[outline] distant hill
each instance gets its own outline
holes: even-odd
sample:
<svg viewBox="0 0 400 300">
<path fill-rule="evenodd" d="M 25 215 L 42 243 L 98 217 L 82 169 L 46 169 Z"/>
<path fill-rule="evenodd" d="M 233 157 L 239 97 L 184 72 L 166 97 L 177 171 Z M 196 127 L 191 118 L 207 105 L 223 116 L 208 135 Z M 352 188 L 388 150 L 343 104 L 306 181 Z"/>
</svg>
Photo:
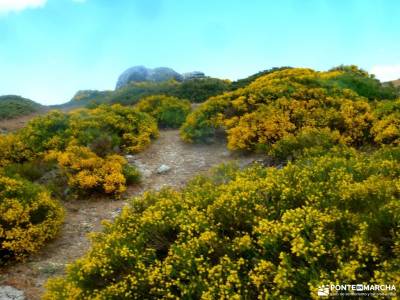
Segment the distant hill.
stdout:
<svg viewBox="0 0 400 300">
<path fill-rule="evenodd" d="M 104 103 L 118 103 L 126 105 L 133 105 L 142 98 L 147 96 L 161 94 L 186 99 L 192 102 L 197 103 L 203 102 L 210 97 L 219 95 L 225 92 L 235 90 L 246 87 L 257 79 L 268 74 L 292 68 L 288 66 L 271 68 L 232 82 L 225 80 L 206 76 L 203 72 L 197 71 L 180 74 L 169 68 L 158 68 L 152 69 L 141 66 L 137 66 L 128 69 L 119 76 L 115 90 L 98 91 L 96 90 L 86 90 L 78 91 L 70 101 L 61 105 L 51 106 L 51 108 L 60 109 L 70 109 L 78 107 L 84 107 L 96 105 Z M 382 83 L 363 70 L 355 66 L 346 66 L 342 65 L 331 69 L 342 72 L 342 74 L 331 79 L 329 84 L 342 88 L 348 88 L 369 99 L 393 99 L 399 96 L 397 89 L 386 83 Z M 400 79 L 392 83 L 400 88 Z"/>
<path fill-rule="evenodd" d="M 200 72 L 193 72 L 185 75 L 185 80 L 179 82 L 175 80 L 159 81 L 161 82 L 153 81 L 131 82 L 124 86 L 113 91 L 98 91 L 92 90 L 80 91 L 68 102 L 62 105 L 52 106 L 52 108 L 61 109 L 67 109 L 77 107 L 88 106 L 105 103 L 109 103 L 113 104 L 118 103 L 126 105 L 132 105 L 139 101 L 141 98 L 152 95 L 157 95 L 161 94 L 170 96 L 174 96 L 183 99 L 187 99 L 192 102 L 202 102 L 208 99 L 209 97 L 218 95 L 229 90 L 230 86 L 230 82 L 222 79 L 199 76 Z"/>
<path fill-rule="evenodd" d="M 76 93 L 71 100 L 66 103 L 60 105 L 56 105 L 52 106 L 52 108 L 57 109 L 66 109 L 78 107 L 84 107 L 89 105 L 93 103 L 104 103 L 109 102 L 109 96 L 111 96 L 113 92 L 114 91 L 107 91 L 109 90 L 104 91 L 90 90 L 81 90 Z"/>
<path fill-rule="evenodd" d="M 124 71 L 119 77 L 116 85 L 116 89 L 122 88 L 132 83 L 147 82 L 159 83 L 174 80 L 172 81 L 181 82 L 186 80 L 204 78 L 206 77 L 204 73 L 200 71 L 195 71 L 181 74 L 170 68 L 166 67 L 159 67 L 154 69 L 143 66 L 134 66 Z"/>
<path fill-rule="evenodd" d="M 29 99 L 14 95 L 7 95 L 3 96 L 0 96 L 0 120 L 11 119 L 13 118 L 27 115 L 44 110 L 46 110 L 46 107 L 39 104 Z"/>
</svg>

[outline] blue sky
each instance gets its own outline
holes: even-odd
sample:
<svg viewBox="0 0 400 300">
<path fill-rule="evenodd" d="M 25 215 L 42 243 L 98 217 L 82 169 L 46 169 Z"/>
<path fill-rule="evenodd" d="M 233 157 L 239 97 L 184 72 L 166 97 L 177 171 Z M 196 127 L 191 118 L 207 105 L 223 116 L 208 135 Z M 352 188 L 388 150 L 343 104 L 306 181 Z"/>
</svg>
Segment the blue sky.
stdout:
<svg viewBox="0 0 400 300">
<path fill-rule="evenodd" d="M 277 66 L 302 66 L 322 70 L 341 64 L 355 64 L 374 73 L 383 80 L 400 78 L 400 0 L 220 0 L 6 0 L 0 0 L 0 94 L 17 94 L 45 104 L 66 103 L 79 89 L 114 89 L 118 75 L 130 66 L 143 65 L 150 67 L 167 66 L 181 72 L 200 70 L 211 76 L 232 79 L 242 78 L 261 70 Z"/>
</svg>

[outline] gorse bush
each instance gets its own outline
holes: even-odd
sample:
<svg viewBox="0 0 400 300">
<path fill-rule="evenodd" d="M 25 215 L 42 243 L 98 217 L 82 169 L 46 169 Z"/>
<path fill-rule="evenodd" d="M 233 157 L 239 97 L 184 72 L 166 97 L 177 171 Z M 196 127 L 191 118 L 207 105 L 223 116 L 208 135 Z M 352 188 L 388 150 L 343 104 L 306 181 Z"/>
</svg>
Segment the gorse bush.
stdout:
<svg viewBox="0 0 400 300">
<path fill-rule="evenodd" d="M 345 144 L 342 137 L 338 131 L 332 131 L 327 128 L 318 129 L 310 127 L 304 127 L 295 135 L 287 134 L 270 148 L 269 154 L 273 157 L 280 161 L 290 158 L 293 159 L 298 158 L 306 154 L 310 155 L 311 153 L 315 154 L 322 154 L 327 152 L 331 149 L 336 146 Z"/>
<path fill-rule="evenodd" d="M 144 113 L 139 112 L 130 107 L 125 107 L 119 104 L 110 106 L 106 105 L 101 105 L 93 109 L 80 109 L 71 113 L 69 129 L 72 137 L 77 140 L 80 145 L 87 146 L 95 145 L 105 134 L 110 138 L 110 146 L 117 147 L 126 152 L 130 153 L 134 153 L 142 151 L 151 143 L 151 139 L 157 137 L 158 133 L 156 122 L 151 117 Z M 116 151 L 110 148 L 110 152 Z"/>
<path fill-rule="evenodd" d="M 43 246 L 46 241 L 54 237 L 57 233 L 63 221 L 64 212 L 60 205 L 56 200 L 52 199 L 47 191 L 41 187 L 26 180 L 18 178 L 12 178 L 5 176 L 0 170 L 0 265 L 12 258 L 20 260 L 27 255 L 35 252 Z"/>
<path fill-rule="evenodd" d="M 8 165 L 12 163 L 20 163 L 26 161 L 30 159 L 34 156 L 33 152 L 27 148 L 25 144 L 20 137 L 15 134 L 8 134 L 4 135 L 0 134 L 0 168 Z"/>
<path fill-rule="evenodd" d="M 339 283 L 400 284 L 398 273 L 400 265 L 400 202 L 400 147 L 387 147 L 370 154 L 357 153 L 354 149 L 343 147 L 323 155 L 303 157 L 280 170 L 255 166 L 242 170 L 229 166 L 219 168 L 213 176 L 195 178 L 181 192 L 166 188 L 158 192 L 147 192 L 141 197 L 133 199 L 113 224 L 106 222 L 104 232 L 92 235 L 93 246 L 87 254 L 68 267 L 66 276 L 49 280 L 45 299 L 219 299 L 315 298 L 318 285 Z M 307 145 L 311 131 L 305 131 L 298 138 L 299 143 Z M 328 140 L 336 134 L 323 130 L 320 134 Z"/>
<path fill-rule="evenodd" d="M 343 66 L 344 70 L 338 69 L 327 72 L 318 72 L 308 69 L 288 69 L 276 71 L 260 77 L 246 87 L 211 98 L 190 114 L 180 130 L 183 139 L 190 142 L 200 142 L 213 137 L 218 129 L 222 129 L 227 133 L 228 147 L 232 150 L 247 150 L 269 149 L 272 145 L 288 135 L 295 135 L 304 128 L 328 129 L 339 132 L 346 145 L 360 146 L 366 144 L 387 144 L 397 139 L 399 128 L 396 113 L 378 117 L 375 112 L 377 104 L 359 95 L 356 91 L 373 99 L 382 99 L 387 93 L 382 93 L 374 98 L 368 93 L 362 93 L 350 84 L 338 84 L 344 80 L 342 76 L 358 76 L 374 82 L 371 89 L 384 89 L 380 83 L 357 69 L 350 72 Z M 394 98 L 391 93 L 388 98 Z"/>
<path fill-rule="evenodd" d="M 27 125 L 19 131 L 17 136 L 29 151 L 31 151 L 33 155 L 39 155 L 49 150 L 60 150 L 66 147 L 71 137 L 71 133 L 69 131 L 69 115 L 59 111 L 50 111 L 48 114 L 34 118 Z"/>
<path fill-rule="evenodd" d="M 178 128 L 185 121 L 186 117 L 190 112 L 191 106 L 190 102 L 186 100 L 182 100 L 177 98 L 163 95 L 155 95 L 146 97 L 139 101 L 134 107 L 139 111 L 147 113 L 156 119 L 160 127 Z"/>
<path fill-rule="evenodd" d="M 0 167 L 4 167 L 11 173 L 18 173 L 22 176 L 29 179 L 38 176 L 40 172 L 29 172 L 28 168 L 31 163 L 41 161 L 56 162 L 74 191 L 85 194 L 92 192 L 103 192 L 109 194 L 119 194 L 125 191 L 126 180 L 125 175 L 130 177 L 129 182 L 137 182 L 139 175 L 133 167 L 129 168 L 121 153 L 136 153 L 144 150 L 158 134 L 157 122 L 146 113 L 140 112 L 130 107 L 124 107 L 120 105 L 100 105 L 93 109 L 78 109 L 68 113 L 53 111 L 46 115 L 35 118 L 25 127 L 14 134 L 0 136 Z"/>
<path fill-rule="evenodd" d="M 233 90 L 240 89 L 238 88 L 243 88 L 247 86 L 258 78 L 271 73 L 279 71 L 288 69 L 292 69 L 292 67 L 284 66 L 286 67 L 275 67 L 267 70 L 261 71 L 255 74 L 249 76 L 245 78 L 232 82 L 230 89 Z"/>
<path fill-rule="evenodd" d="M 64 152 L 52 152 L 48 154 L 47 159 L 49 160 L 56 159 L 61 169 L 68 179 L 68 185 L 73 188 L 78 192 L 89 194 L 93 192 L 102 192 L 108 194 L 119 194 L 125 191 L 126 178 L 123 170 L 127 162 L 122 156 L 114 154 L 109 155 L 103 158 L 98 156 L 93 152 L 89 148 L 75 145 L 71 145 Z"/>
<path fill-rule="evenodd" d="M 379 103 L 375 111 L 376 121 L 373 126 L 371 130 L 374 137 L 374 142 L 381 144 L 400 144 L 400 99 L 394 101 L 386 101 Z"/>
</svg>

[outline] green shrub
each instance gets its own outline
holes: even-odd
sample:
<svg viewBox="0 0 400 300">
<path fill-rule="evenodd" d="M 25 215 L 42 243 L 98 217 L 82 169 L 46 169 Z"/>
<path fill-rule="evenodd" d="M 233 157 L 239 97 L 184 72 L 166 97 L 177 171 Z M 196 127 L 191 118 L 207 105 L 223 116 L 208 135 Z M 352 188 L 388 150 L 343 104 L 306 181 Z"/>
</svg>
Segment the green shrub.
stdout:
<svg viewBox="0 0 400 300">
<path fill-rule="evenodd" d="M 66 276 L 48 281 L 45 299 L 216 299 L 316 298 L 317 286 L 337 283 L 400 284 L 398 273 L 400 250 L 400 236 L 398 232 L 400 221 L 399 149 L 391 147 L 369 155 L 361 154 L 351 149 L 330 152 L 323 156 L 299 159 L 280 170 L 256 166 L 240 171 L 230 167 L 220 168 L 214 176 L 196 178 L 181 191 L 164 189 L 159 192 L 147 192 L 141 197 L 133 199 L 113 224 L 107 222 L 104 232 L 93 235 L 93 246 L 87 254 L 68 267 Z"/>
<path fill-rule="evenodd" d="M 176 94 L 177 97 L 185 99 L 189 99 L 191 103 L 192 102 L 198 103 L 206 101 L 210 97 L 222 94 L 230 89 L 230 82 L 226 80 L 223 80 L 215 78 L 210 78 L 206 77 L 208 78 L 203 78 L 187 80 L 181 83 L 178 90 Z"/>
<path fill-rule="evenodd" d="M 229 102 L 226 96 L 222 96 L 216 97 L 211 98 L 202 105 L 188 115 L 185 122 L 183 124 L 180 129 L 180 134 L 183 140 L 187 142 L 206 142 L 215 136 L 217 129 L 221 126 L 220 122 L 219 117 L 221 113 L 225 111 L 229 106 Z"/>
<path fill-rule="evenodd" d="M 0 265 L 11 259 L 15 259 L 19 260 L 24 258 L 29 254 L 34 253 L 42 247 L 44 243 L 56 235 L 63 221 L 64 212 L 59 203 L 50 197 L 49 193 L 41 187 L 23 179 L 6 177 L 0 172 Z"/>
<path fill-rule="evenodd" d="M 148 96 L 155 95 L 161 95 L 176 96 L 180 83 L 171 79 L 170 81 L 156 82 L 133 82 L 113 92 L 109 99 L 110 103 L 118 103 L 126 105 L 133 105 L 137 103 L 141 99 Z"/>
<path fill-rule="evenodd" d="M 186 117 L 190 111 L 191 107 L 190 102 L 186 100 L 182 100 L 177 98 L 163 95 L 155 95 L 146 97 L 139 101 L 135 108 L 139 111 L 147 113 L 156 119 L 160 127 L 177 128 L 185 121 Z"/>
<path fill-rule="evenodd" d="M 373 100 L 394 99 L 398 97 L 398 90 L 394 86 L 388 85 L 384 85 L 372 75 L 365 71 L 353 65 L 351 66 L 345 66 L 341 65 L 330 70 L 333 71 L 339 71 L 342 73 L 338 76 L 328 80 L 328 84 L 332 84 L 341 88 L 346 88 L 351 89 L 361 96 L 368 98 L 369 100 Z"/>
<path fill-rule="evenodd" d="M 36 160 L 32 161 L 28 161 L 21 163 L 16 163 L 10 164 L 4 167 L 4 173 L 8 176 L 12 177 L 19 176 L 30 181 L 36 181 L 43 177 L 46 173 L 52 170 L 56 166 L 52 163 L 41 160 Z"/>
<path fill-rule="evenodd" d="M 123 166 L 123 173 L 126 180 L 127 184 L 132 184 L 137 183 L 140 181 L 141 175 L 138 169 L 131 165 L 127 164 Z"/>
<path fill-rule="evenodd" d="M 335 146 L 344 144 L 342 137 L 338 131 L 332 131 L 327 128 L 322 129 L 310 128 L 304 128 L 295 135 L 287 135 L 274 144 L 270 152 L 271 156 L 281 161 L 289 159 L 297 158 L 307 152 L 314 152 L 325 153 Z"/>
</svg>

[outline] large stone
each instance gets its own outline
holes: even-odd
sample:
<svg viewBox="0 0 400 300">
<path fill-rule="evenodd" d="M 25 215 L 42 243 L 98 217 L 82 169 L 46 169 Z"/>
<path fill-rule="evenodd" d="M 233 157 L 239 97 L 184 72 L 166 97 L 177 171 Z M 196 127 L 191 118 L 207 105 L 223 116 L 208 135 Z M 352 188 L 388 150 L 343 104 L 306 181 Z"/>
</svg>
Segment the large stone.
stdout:
<svg viewBox="0 0 400 300">
<path fill-rule="evenodd" d="M 0 300 L 25 300 L 24 292 L 21 291 L 11 286 L 0 286 Z"/>
<path fill-rule="evenodd" d="M 177 81 L 183 81 L 183 76 L 172 69 L 165 67 L 161 67 L 153 69 L 142 66 L 135 66 L 128 69 L 122 73 L 119 77 L 116 85 L 116 89 L 122 88 L 132 82 L 144 82 L 148 81 L 153 82 L 160 82 L 169 80 L 173 79 Z"/>
<path fill-rule="evenodd" d="M 172 168 L 167 165 L 163 164 L 157 169 L 157 173 L 159 174 L 163 174 L 169 172 L 171 169 Z"/>
</svg>

